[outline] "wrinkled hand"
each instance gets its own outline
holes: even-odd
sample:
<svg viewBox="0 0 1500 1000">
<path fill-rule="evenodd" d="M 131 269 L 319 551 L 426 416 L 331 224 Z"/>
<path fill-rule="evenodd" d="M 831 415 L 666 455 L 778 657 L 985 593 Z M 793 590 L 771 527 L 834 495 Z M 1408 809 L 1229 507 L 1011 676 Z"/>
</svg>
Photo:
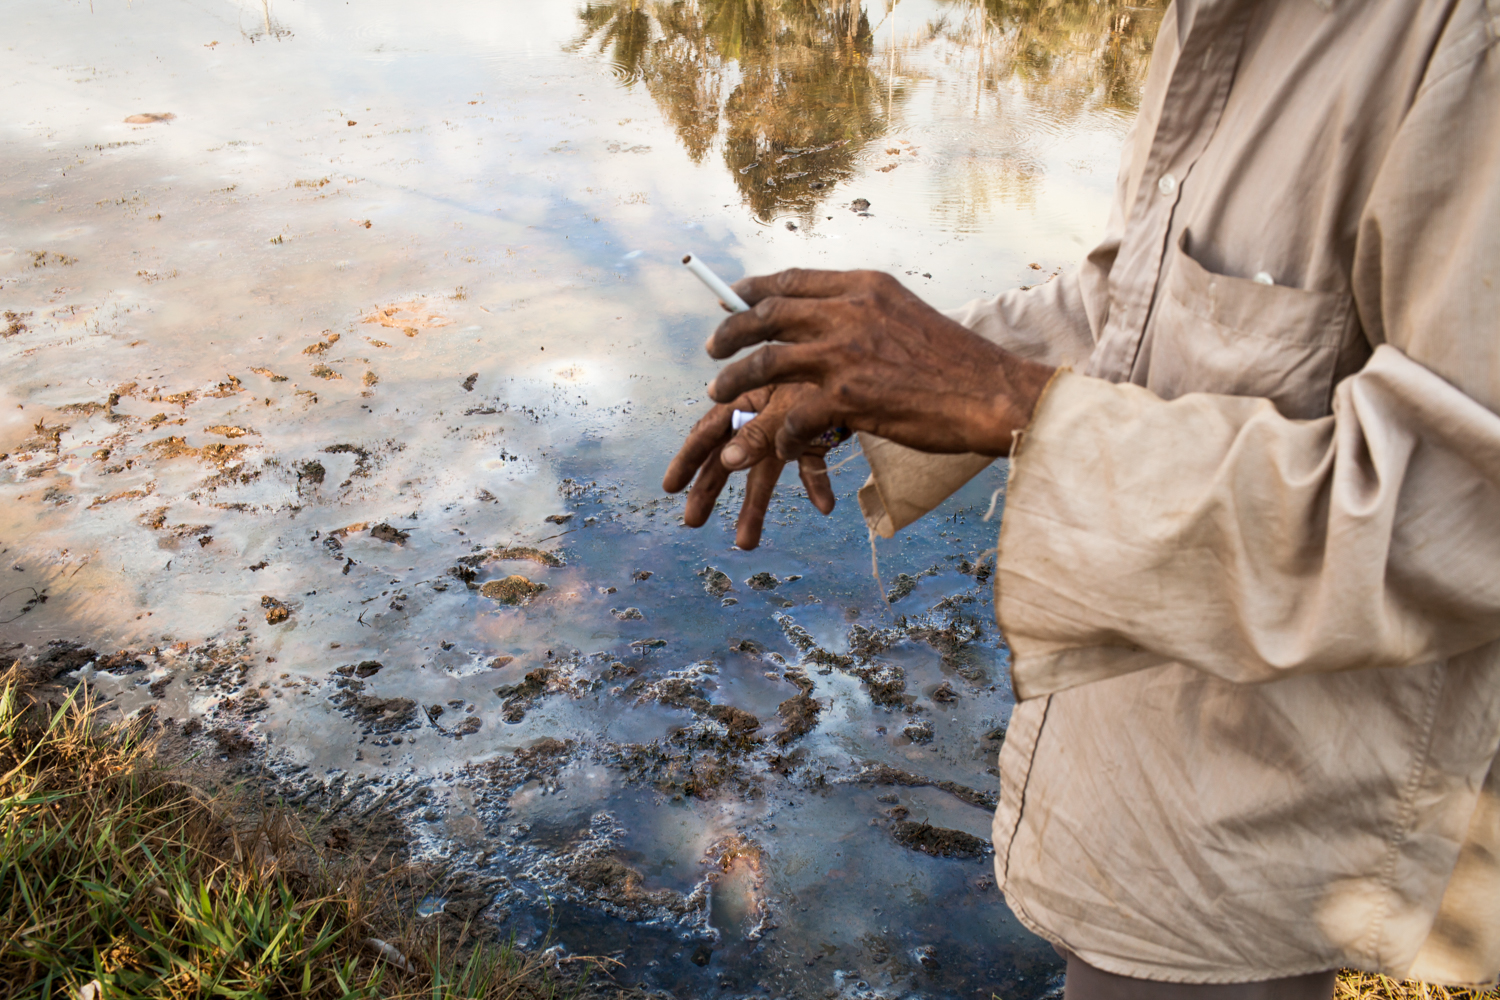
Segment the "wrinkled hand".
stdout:
<svg viewBox="0 0 1500 1000">
<path fill-rule="evenodd" d="M 720 360 L 758 343 L 778 341 L 725 368 L 709 386 L 709 396 L 722 404 L 772 385 L 808 383 L 775 432 L 775 453 L 784 460 L 798 459 L 824 431 L 842 425 L 930 453 L 975 453 L 997 456 L 1010 453 L 1013 432 L 1025 428 L 1053 369 L 1015 356 L 934 310 L 889 275 L 870 271 L 787 270 L 776 274 L 743 279 L 733 287 L 753 308 L 726 318 L 706 344 L 709 355 Z M 725 449 L 720 463 L 730 470 L 752 462 L 752 452 L 739 456 Z"/>
<path fill-rule="evenodd" d="M 768 504 L 786 462 L 775 453 L 774 442 L 786 413 L 814 390 L 804 385 L 762 387 L 716 406 L 695 425 L 664 477 L 663 489 L 674 494 L 693 482 L 686 504 L 684 522 L 695 529 L 706 522 L 732 471 L 721 460 L 724 455 L 733 454 L 735 469 L 750 469 L 736 529 L 736 546 L 747 551 L 758 546 Z M 813 505 L 826 516 L 834 509 L 835 501 L 823 457 L 827 448 L 810 446 L 797 457 L 800 476 Z M 735 433 L 732 429 L 732 410 L 756 411 L 757 417 Z"/>
</svg>

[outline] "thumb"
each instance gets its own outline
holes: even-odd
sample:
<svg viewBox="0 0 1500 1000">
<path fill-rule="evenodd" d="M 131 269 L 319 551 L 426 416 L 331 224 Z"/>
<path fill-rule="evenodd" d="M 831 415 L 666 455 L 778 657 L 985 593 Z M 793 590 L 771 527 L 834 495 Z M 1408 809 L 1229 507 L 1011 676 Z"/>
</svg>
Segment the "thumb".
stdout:
<svg viewBox="0 0 1500 1000">
<path fill-rule="evenodd" d="M 760 414 L 739 430 L 721 452 L 720 461 L 727 469 L 734 470 L 748 468 L 774 453 L 774 428 L 764 413 Z"/>
</svg>

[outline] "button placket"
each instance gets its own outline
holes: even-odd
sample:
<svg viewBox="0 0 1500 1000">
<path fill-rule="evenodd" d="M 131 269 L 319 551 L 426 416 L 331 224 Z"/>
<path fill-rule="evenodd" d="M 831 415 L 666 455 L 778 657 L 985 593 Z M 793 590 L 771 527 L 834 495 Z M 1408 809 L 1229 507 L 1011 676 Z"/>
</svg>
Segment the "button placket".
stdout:
<svg viewBox="0 0 1500 1000">
<path fill-rule="evenodd" d="M 1131 380 L 1154 302 L 1175 209 L 1181 195 L 1183 178 L 1206 148 L 1223 113 L 1243 42 L 1252 4 L 1238 0 L 1226 0 L 1200 11 L 1174 66 L 1165 92 L 1135 201 L 1127 221 L 1120 250 L 1110 280 L 1112 298 L 1108 322 L 1086 373 L 1110 379 Z M 1205 23 L 1203 16 L 1211 11 L 1213 23 Z M 1149 190 L 1154 175 L 1156 193 Z"/>
</svg>

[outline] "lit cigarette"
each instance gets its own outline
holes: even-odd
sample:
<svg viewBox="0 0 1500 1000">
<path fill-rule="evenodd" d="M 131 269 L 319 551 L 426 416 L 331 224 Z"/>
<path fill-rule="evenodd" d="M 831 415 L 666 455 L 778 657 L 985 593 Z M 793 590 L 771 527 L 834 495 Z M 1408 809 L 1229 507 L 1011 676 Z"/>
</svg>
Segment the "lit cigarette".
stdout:
<svg viewBox="0 0 1500 1000">
<path fill-rule="evenodd" d="M 716 274 L 706 265 L 689 253 L 682 258 L 682 263 L 696 276 L 734 313 L 748 311 L 750 307 Z"/>
</svg>

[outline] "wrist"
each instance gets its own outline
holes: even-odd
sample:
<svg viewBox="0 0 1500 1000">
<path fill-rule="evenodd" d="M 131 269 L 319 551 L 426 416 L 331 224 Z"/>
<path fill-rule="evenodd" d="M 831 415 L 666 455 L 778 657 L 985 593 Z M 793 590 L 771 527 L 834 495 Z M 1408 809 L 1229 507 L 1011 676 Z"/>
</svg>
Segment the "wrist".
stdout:
<svg viewBox="0 0 1500 1000">
<path fill-rule="evenodd" d="M 1038 404 L 1057 369 L 1004 352 L 1004 356 L 999 363 L 994 384 L 999 389 L 991 397 L 991 417 L 981 453 L 999 457 L 1009 455 L 1017 432 L 1023 431 L 1030 425 Z"/>
</svg>

